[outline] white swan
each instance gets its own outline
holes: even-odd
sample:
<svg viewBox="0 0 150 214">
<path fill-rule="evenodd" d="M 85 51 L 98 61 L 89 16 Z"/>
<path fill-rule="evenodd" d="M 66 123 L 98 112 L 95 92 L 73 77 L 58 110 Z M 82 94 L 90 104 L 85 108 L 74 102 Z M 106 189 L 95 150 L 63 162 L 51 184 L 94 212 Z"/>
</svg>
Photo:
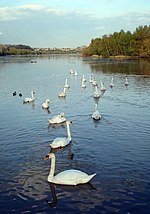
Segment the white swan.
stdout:
<svg viewBox="0 0 150 214">
<path fill-rule="evenodd" d="M 31 91 L 31 98 L 25 98 L 23 101 L 23 103 L 29 103 L 34 101 L 35 100 L 34 96 L 35 92 L 33 91 Z"/>
<path fill-rule="evenodd" d="M 110 86 L 111 88 L 114 87 L 113 77 L 112 77 L 110 82 Z"/>
<path fill-rule="evenodd" d="M 79 170 L 72 169 L 63 171 L 54 176 L 55 170 L 55 154 L 53 153 L 49 153 L 51 154 L 47 154 L 44 159 L 46 160 L 51 159 L 51 165 L 50 172 L 48 176 L 48 182 L 55 183 L 53 184 L 70 185 L 75 185 L 87 183 L 96 175 L 96 173 L 91 175 L 86 174 L 86 173 Z"/>
<path fill-rule="evenodd" d="M 70 74 L 74 74 L 74 73 L 73 69 L 70 69 Z"/>
<path fill-rule="evenodd" d="M 105 92 L 106 90 L 106 86 L 105 88 L 104 82 L 101 81 L 101 91 Z"/>
<path fill-rule="evenodd" d="M 64 86 L 65 88 L 69 88 L 70 87 L 67 81 L 67 78 L 65 81 L 65 85 Z"/>
<path fill-rule="evenodd" d="M 46 99 L 46 102 L 42 104 L 42 108 L 45 109 L 49 109 L 50 105 L 48 104 L 50 104 L 50 100 L 48 99 Z"/>
<path fill-rule="evenodd" d="M 55 139 L 54 140 L 50 145 L 51 148 L 61 148 L 66 146 L 70 144 L 68 143 L 71 143 L 71 138 L 72 140 L 71 136 L 70 127 L 71 122 L 70 121 L 66 121 L 67 129 L 67 137 L 59 137 Z"/>
<path fill-rule="evenodd" d="M 98 87 L 96 85 L 95 87 L 94 96 L 93 94 L 94 98 L 100 98 L 100 94 L 98 90 Z"/>
<path fill-rule="evenodd" d="M 101 118 L 101 116 L 97 108 L 98 106 L 96 102 L 95 105 L 95 109 L 92 115 L 92 118 L 95 120 L 100 120 Z"/>
<path fill-rule="evenodd" d="M 82 80 L 84 82 L 86 82 L 86 79 L 83 73 Z"/>
<path fill-rule="evenodd" d="M 58 95 L 58 97 L 66 97 L 66 89 L 65 86 L 63 92 L 60 92 Z"/>
<path fill-rule="evenodd" d="M 125 82 L 125 86 L 128 86 L 129 85 L 128 78 L 126 76 Z"/>
<path fill-rule="evenodd" d="M 92 86 L 97 86 L 98 84 L 98 83 L 94 78 L 91 83 L 92 83 Z"/>
<path fill-rule="evenodd" d="M 82 88 L 86 88 L 86 82 L 82 80 Z"/>
<path fill-rule="evenodd" d="M 78 76 L 78 74 L 76 70 L 74 72 L 74 76 Z"/>
<path fill-rule="evenodd" d="M 50 124 L 58 124 L 66 122 L 66 118 L 64 117 L 65 115 L 63 111 L 62 113 L 53 117 L 52 119 L 48 120 Z"/>
</svg>

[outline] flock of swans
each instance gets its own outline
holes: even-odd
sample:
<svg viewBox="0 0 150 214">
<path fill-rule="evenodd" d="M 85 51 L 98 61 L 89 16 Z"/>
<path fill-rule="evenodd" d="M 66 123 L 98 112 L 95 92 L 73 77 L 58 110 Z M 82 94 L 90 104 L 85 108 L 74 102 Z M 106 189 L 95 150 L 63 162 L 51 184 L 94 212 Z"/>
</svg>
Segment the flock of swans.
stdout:
<svg viewBox="0 0 150 214">
<path fill-rule="evenodd" d="M 54 175 L 55 171 L 55 154 L 51 151 L 50 153 L 46 155 L 44 159 L 46 160 L 51 159 L 51 163 L 50 172 L 47 179 L 49 183 L 50 182 L 55 184 L 70 185 L 75 185 L 88 183 L 96 174 L 96 173 L 89 175 L 86 173 L 79 170 L 74 169 L 66 170 L 61 172 L 56 175 Z M 64 112 L 60 113 L 62 114 L 57 115 L 47 121 L 51 124 L 59 124 L 66 123 L 67 135 L 67 137 L 58 137 L 55 139 L 53 141 L 50 145 L 51 150 L 54 149 L 62 148 L 68 146 L 71 142 L 72 140 L 71 135 L 70 126 L 72 122 L 66 119 L 65 116 Z M 89 76 L 89 81 L 94 88 L 94 93 L 93 95 L 94 99 L 98 99 L 102 96 L 101 95 L 105 93 L 106 89 L 106 88 L 103 81 L 101 81 L 100 90 L 99 89 L 98 83 L 96 79 L 92 76 Z M 98 104 L 96 101 L 94 111 L 91 116 L 92 120 L 100 120 L 101 116 L 98 110 Z M 66 92 L 69 87 L 70 89 L 67 79 L 65 81 L 64 88 L 62 92 L 58 93 L 58 97 L 66 97 Z M 34 102 L 35 98 L 35 96 L 34 98 L 35 92 L 33 91 L 31 92 L 31 96 L 32 97 L 23 99 L 23 103 L 30 103 Z M 42 108 L 48 110 L 50 106 L 50 100 L 46 98 L 46 101 L 42 104 Z M 84 75 L 84 73 L 81 80 L 81 86 L 82 88 L 86 88 L 86 81 L 87 81 Z M 78 75 L 76 71 L 73 71 L 71 68 L 70 73 L 70 74 L 76 76 Z M 113 77 L 112 76 L 109 87 L 114 87 Z M 127 77 L 124 84 L 128 87 L 129 83 Z M 17 94 L 13 94 L 14 97 Z"/>
</svg>

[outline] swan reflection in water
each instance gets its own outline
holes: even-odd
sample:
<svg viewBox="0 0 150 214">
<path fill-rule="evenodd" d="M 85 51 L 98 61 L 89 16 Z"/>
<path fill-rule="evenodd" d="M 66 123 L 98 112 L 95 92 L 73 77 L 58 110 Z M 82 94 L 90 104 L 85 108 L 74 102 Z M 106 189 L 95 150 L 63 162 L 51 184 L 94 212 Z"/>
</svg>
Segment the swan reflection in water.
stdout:
<svg viewBox="0 0 150 214">
<path fill-rule="evenodd" d="M 54 153 L 61 152 L 68 149 L 68 153 L 67 158 L 69 160 L 73 160 L 74 156 L 74 153 L 72 153 L 71 146 L 72 141 L 70 144 L 65 147 L 57 148 L 52 148 L 50 149 L 50 153 Z"/>
<path fill-rule="evenodd" d="M 23 105 L 31 105 L 33 110 L 35 109 L 35 105 L 34 101 L 32 102 L 24 102 Z"/>
<path fill-rule="evenodd" d="M 84 184 L 79 184 L 75 186 L 73 185 L 64 185 L 49 183 L 49 185 L 51 193 L 52 201 L 46 200 L 45 200 L 47 204 L 48 204 L 50 208 L 55 208 L 57 204 L 58 200 L 57 198 L 56 191 L 57 188 L 65 191 L 65 195 L 67 195 L 66 192 L 69 191 L 67 192 L 78 191 L 82 191 L 88 189 L 90 189 L 97 190 L 97 189 L 93 187 L 93 185 L 89 182 Z"/>
</svg>

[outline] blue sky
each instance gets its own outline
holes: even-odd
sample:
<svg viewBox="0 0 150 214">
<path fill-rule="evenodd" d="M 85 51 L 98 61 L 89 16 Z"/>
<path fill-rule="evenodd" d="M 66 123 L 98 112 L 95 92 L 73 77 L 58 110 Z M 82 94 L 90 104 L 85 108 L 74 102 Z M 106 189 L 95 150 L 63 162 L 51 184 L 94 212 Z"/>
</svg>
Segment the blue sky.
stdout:
<svg viewBox="0 0 150 214">
<path fill-rule="evenodd" d="M 105 34 L 110 34 L 116 31 L 118 32 L 122 29 L 126 31 L 130 30 L 132 33 L 139 25 L 150 25 L 150 0 L 0 0 L 0 43 L 5 44 L 24 44 L 29 45 L 32 47 L 71 47 L 73 48 L 84 45 L 89 45 L 91 40 L 92 39 L 103 36 Z"/>
</svg>

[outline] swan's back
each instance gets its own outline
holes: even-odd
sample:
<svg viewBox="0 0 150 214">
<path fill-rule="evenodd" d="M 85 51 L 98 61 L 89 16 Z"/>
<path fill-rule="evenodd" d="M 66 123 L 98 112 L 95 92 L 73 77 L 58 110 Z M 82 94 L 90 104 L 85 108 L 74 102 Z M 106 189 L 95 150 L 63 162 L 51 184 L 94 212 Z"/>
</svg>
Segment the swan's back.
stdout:
<svg viewBox="0 0 150 214">
<path fill-rule="evenodd" d="M 69 138 L 65 137 L 60 137 L 59 139 L 59 137 L 55 139 L 52 143 L 51 145 L 50 143 L 50 147 L 53 148 L 60 148 L 68 145 L 71 141 Z"/>
<path fill-rule="evenodd" d="M 69 185 L 74 185 L 86 183 L 90 181 L 96 174 L 97 173 L 90 175 L 89 175 L 79 170 L 75 170 L 71 169 L 70 170 L 66 170 L 62 172 L 61 172 L 52 178 L 52 180 L 49 180 L 50 182 L 58 184 Z"/>
</svg>

